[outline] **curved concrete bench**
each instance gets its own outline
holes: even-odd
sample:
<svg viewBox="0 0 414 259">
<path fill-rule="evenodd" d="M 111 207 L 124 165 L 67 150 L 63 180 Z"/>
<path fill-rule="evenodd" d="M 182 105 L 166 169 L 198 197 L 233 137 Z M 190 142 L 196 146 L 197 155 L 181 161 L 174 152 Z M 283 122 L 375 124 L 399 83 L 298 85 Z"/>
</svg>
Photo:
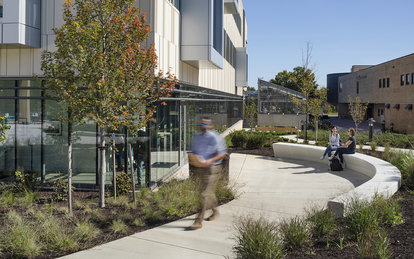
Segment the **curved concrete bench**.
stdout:
<svg viewBox="0 0 414 259">
<path fill-rule="evenodd" d="M 395 166 L 383 160 L 363 154 L 355 153 L 356 154 L 344 155 L 346 167 L 358 173 L 368 176 L 371 179 L 352 190 L 330 200 L 327 205 L 335 213 L 336 217 L 342 217 L 346 215 L 348 206 L 353 199 L 356 198 L 366 200 L 370 200 L 377 194 L 389 197 L 393 195 L 398 190 L 401 185 L 401 173 Z M 322 147 L 308 145 L 287 143 L 274 143 L 273 146 L 275 157 L 309 161 L 327 164 L 326 160 L 320 160 L 319 158 L 326 148 Z"/>
</svg>

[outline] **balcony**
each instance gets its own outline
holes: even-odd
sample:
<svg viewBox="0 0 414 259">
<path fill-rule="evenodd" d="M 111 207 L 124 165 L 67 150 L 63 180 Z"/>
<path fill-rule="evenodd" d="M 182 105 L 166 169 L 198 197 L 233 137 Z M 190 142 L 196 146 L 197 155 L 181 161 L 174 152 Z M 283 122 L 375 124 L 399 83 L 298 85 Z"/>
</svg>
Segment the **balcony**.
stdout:
<svg viewBox="0 0 414 259">
<path fill-rule="evenodd" d="M 181 20 L 181 60 L 197 68 L 207 67 L 223 69 L 223 0 L 205 0 L 201 1 L 187 0 L 181 0 L 180 6 Z"/>
<path fill-rule="evenodd" d="M 238 0 L 224 0 L 224 13 L 227 14 L 234 14 L 238 13 Z"/>
<path fill-rule="evenodd" d="M 32 47 L 36 48 L 40 48 L 41 44 L 40 35 L 40 0 L 3 0 L 3 16 L 0 20 L 0 43 L 3 44 Z"/>
</svg>

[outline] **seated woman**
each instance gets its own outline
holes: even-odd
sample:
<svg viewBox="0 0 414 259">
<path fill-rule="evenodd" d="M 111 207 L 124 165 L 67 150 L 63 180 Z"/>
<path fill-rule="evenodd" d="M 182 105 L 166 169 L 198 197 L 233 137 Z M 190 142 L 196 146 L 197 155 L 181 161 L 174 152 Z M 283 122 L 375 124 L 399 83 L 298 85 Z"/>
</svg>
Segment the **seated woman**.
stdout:
<svg viewBox="0 0 414 259">
<path fill-rule="evenodd" d="M 339 156 L 340 161 L 342 165 L 343 168 L 344 166 L 343 154 L 354 154 L 356 150 L 356 146 L 355 129 L 353 128 L 349 128 L 348 133 L 349 137 L 346 143 L 345 144 L 338 147 L 334 155 L 335 156 Z"/>
<path fill-rule="evenodd" d="M 329 136 L 329 144 L 326 149 L 324 153 L 320 158 L 320 160 L 323 160 L 328 153 L 328 157 L 331 157 L 331 153 L 332 151 L 336 151 L 338 146 L 340 146 L 340 136 L 337 132 L 337 130 L 336 126 L 333 126 L 331 129 L 331 133 Z"/>
</svg>

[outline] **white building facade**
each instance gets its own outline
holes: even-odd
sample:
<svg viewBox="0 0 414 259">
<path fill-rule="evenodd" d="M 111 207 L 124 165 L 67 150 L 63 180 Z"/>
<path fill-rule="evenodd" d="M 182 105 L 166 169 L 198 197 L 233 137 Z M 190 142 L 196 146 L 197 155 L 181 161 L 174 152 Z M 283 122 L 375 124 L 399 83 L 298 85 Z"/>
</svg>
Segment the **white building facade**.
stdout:
<svg viewBox="0 0 414 259">
<path fill-rule="evenodd" d="M 118 134 L 123 136 L 124 147 L 128 143 L 132 144 L 137 165 L 138 184 L 149 186 L 157 184 L 186 164 L 186 153 L 191 135 L 196 129 L 196 122 L 203 116 L 213 117 L 218 129 L 225 129 L 242 120 L 242 99 L 243 87 L 247 86 L 248 61 L 247 50 L 247 25 L 242 0 L 137 0 L 135 4 L 146 16 L 152 30 L 146 44 L 153 43 L 157 52 L 159 69 L 176 75 L 179 82 L 176 90 L 171 98 L 166 98 L 167 106 L 158 108 L 155 123 L 151 123 L 136 136 L 130 136 L 126 130 Z M 53 29 L 63 24 L 62 12 L 64 0 L 0 0 L 0 116 L 8 116 L 7 122 L 11 127 L 8 140 L 0 147 L 0 178 L 6 178 L 19 168 L 34 172 L 44 183 L 65 170 L 65 135 L 67 139 L 67 126 L 59 121 L 54 108 L 57 104 L 45 98 L 47 90 L 42 86 L 41 55 L 44 50 L 53 51 L 55 36 Z M 78 136 L 74 144 L 74 165 L 75 183 L 94 186 L 97 182 L 98 162 L 99 158 L 96 141 L 96 125 L 89 123 L 77 126 Z M 123 169 L 128 168 L 125 151 L 117 163 L 117 167 Z"/>
</svg>

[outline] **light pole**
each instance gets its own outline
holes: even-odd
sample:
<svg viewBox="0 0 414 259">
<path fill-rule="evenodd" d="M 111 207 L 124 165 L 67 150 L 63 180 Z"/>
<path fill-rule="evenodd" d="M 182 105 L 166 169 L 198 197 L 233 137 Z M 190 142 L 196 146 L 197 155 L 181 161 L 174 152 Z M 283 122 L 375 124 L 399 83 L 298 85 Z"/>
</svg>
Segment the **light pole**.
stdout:
<svg viewBox="0 0 414 259">
<path fill-rule="evenodd" d="M 372 141 L 373 131 L 373 123 L 376 121 L 372 118 L 370 118 L 368 119 L 369 131 L 369 139 L 370 143 Z"/>
</svg>

